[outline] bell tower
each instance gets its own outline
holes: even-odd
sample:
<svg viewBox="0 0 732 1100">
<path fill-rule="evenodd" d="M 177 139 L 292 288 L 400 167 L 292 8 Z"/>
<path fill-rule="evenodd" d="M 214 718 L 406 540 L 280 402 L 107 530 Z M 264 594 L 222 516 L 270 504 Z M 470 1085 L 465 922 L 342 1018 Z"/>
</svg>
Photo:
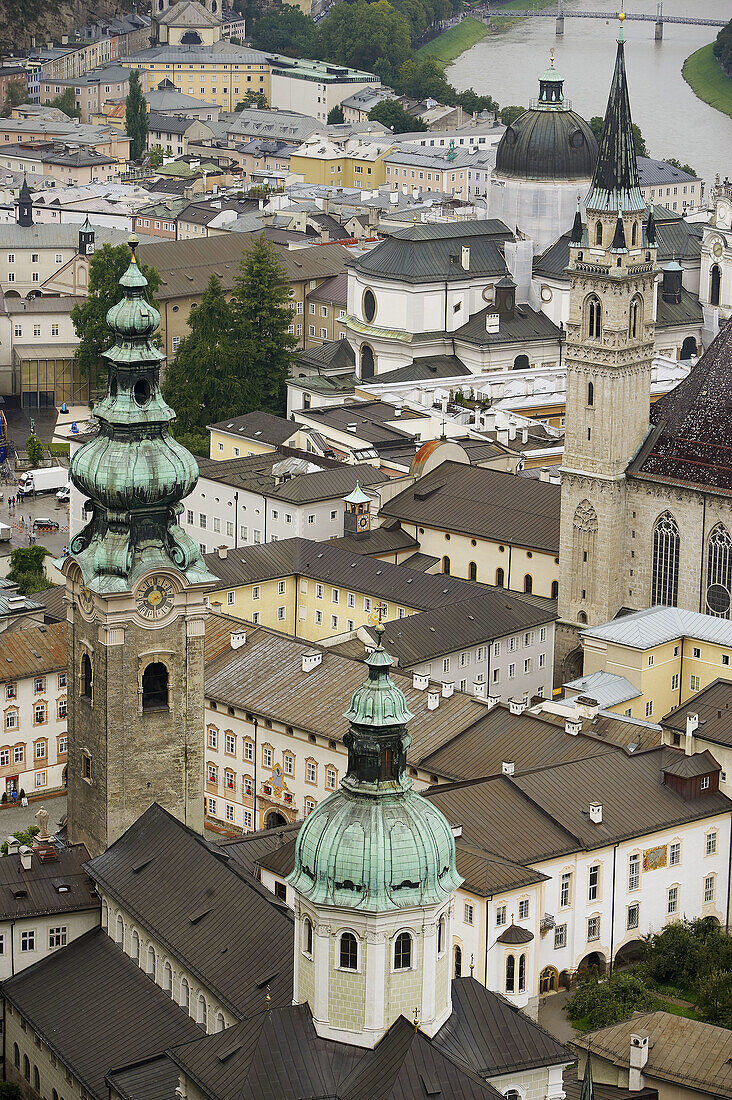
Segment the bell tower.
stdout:
<svg viewBox="0 0 732 1100">
<path fill-rule="evenodd" d="M 179 527 L 180 502 L 194 487 L 198 471 L 192 455 L 170 436 L 168 427 L 175 415 L 160 396 L 159 367 L 163 355 L 152 343 L 161 316 L 146 298 L 147 282 L 135 261 L 136 238 L 130 238 L 131 262 L 120 282 L 124 298 L 106 314 L 115 342 L 105 355 L 109 362 L 107 394 L 95 409 L 100 432 L 74 454 L 69 474 L 75 485 L 92 502 L 91 518 L 70 543 L 70 556 L 61 563 L 66 579 L 69 661 L 69 835 L 72 842 L 84 842 L 93 856 L 108 848 L 155 800 L 196 831 L 203 831 L 203 651 L 206 610 L 203 593 L 213 579 L 205 569 L 197 544 Z"/>
<path fill-rule="evenodd" d="M 625 470 L 644 439 L 649 425 L 651 367 L 654 342 L 654 304 L 656 268 L 655 232 L 652 219 L 644 229 L 645 203 L 640 190 L 625 69 L 623 31 L 624 15 L 621 11 L 616 62 L 593 181 L 586 202 L 586 227 L 578 214 L 572 229 L 569 260 L 570 304 L 567 331 L 566 437 L 563 463 L 560 549 L 561 573 L 559 611 L 563 623 L 593 625 L 613 617 L 621 606 L 627 585 Z"/>
<path fill-rule="evenodd" d="M 344 534 L 362 538 L 367 536 L 371 530 L 371 516 L 370 512 L 371 498 L 362 490 L 357 482 L 354 490 L 344 498 Z"/>
</svg>

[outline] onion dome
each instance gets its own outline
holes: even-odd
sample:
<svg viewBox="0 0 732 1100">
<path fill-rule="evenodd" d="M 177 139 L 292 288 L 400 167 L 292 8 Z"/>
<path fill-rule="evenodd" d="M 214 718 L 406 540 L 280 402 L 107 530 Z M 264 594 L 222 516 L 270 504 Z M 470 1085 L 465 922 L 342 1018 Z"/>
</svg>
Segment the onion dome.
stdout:
<svg viewBox="0 0 732 1100">
<path fill-rule="evenodd" d="M 573 110 L 563 97 L 563 79 L 555 69 L 552 56 L 550 67 L 541 75 L 539 97 L 527 110 L 508 126 L 498 145 L 494 175 L 523 179 L 566 180 L 591 179 L 598 153 L 598 145 L 589 123 Z"/>
<path fill-rule="evenodd" d="M 451 827 L 441 811 L 416 792 L 406 774 L 406 750 L 410 742 L 405 723 L 412 717 L 403 693 L 388 674 L 393 661 L 380 644 L 366 661 L 370 673 L 365 684 L 354 692 L 346 715 L 351 725 L 343 740 L 348 749 L 348 771 L 339 790 L 330 795 L 308 816 L 297 837 L 294 869 L 288 881 L 300 895 L 312 903 L 379 912 L 446 902 L 462 880 L 456 869 L 455 844 Z"/>
<path fill-rule="evenodd" d="M 534 938 L 533 934 L 530 930 L 517 925 L 513 923 L 498 937 L 496 942 L 506 945 L 513 945 L 517 946 L 531 942 Z"/>
<path fill-rule="evenodd" d="M 136 238 L 131 237 L 131 263 L 119 283 L 125 296 L 106 313 L 114 337 L 114 345 L 104 353 L 109 362 L 107 393 L 94 409 L 100 431 L 72 456 L 70 478 L 91 503 L 91 519 L 70 543 L 71 559 L 78 563 L 86 586 L 100 592 L 125 591 L 134 583 L 135 576 L 149 568 L 171 566 L 183 572 L 189 581 L 206 581 L 211 579 L 203 563 L 198 546 L 178 524 L 182 499 L 192 491 L 198 478 L 198 466 L 192 455 L 169 434 L 168 425 L 176 417 L 160 393 L 159 366 L 164 356 L 153 342 L 161 314 L 146 298 L 147 281 L 140 270 L 135 257 Z"/>
</svg>

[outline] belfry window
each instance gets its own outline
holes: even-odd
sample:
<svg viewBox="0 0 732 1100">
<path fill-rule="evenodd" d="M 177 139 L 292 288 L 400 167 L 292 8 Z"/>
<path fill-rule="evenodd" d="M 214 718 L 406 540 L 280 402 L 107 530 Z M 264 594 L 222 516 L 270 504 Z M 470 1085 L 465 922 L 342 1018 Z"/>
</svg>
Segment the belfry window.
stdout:
<svg viewBox="0 0 732 1100">
<path fill-rule="evenodd" d="M 89 654 L 83 653 L 81 663 L 81 695 L 91 703 L 92 698 L 92 681 L 93 677 L 92 664 Z"/>
<path fill-rule="evenodd" d="M 599 339 L 601 335 L 602 315 L 602 309 L 600 301 L 594 294 L 587 300 L 588 332 L 588 337 Z"/>
<path fill-rule="evenodd" d="M 729 619 L 732 589 L 732 540 L 726 527 L 719 523 L 711 532 L 708 542 L 706 612 L 710 615 Z"/>
<path fill-rule="evenodd" d="M 355 935 L 350 932 L 345 932 L 341 935 L 339 947 L 339 964 L 342 969 L 353 970 L 358 970 L 358 944 Z"/>
<path fill-rule="evenodd" d="M 653 535 L 653 562 L 651 599 L 653 605 L 677 606 L 680 544 L 680 536 L 677 524 L 670 512 L 666 511 L 660 516 L 655 525 Z"/>
<path fill-rule="evenodd" d="M 598 220 L 596 227 L 595 242 L 598 246 L 602 244 L 603 231 L 602 230 L 602 223 Z"/>
<path fill-rule="evenodd" d="M 630 303 L 629 316 L 629 335 L 632 339 L 636 339 L 640 330 L 640 321 L 641 301 L 638 297 L 634 297 Z"/>
<path fill-rule="evenodd" d="M 407 932 L 401 932 L 396 938 L 394 950 L 394 970 L 403 970 L 410 969 L 412 964 L 412 936 Z"/>
<path fill-rule="evenodd" d="M 168 668 L 161 662 L 151 662 L 144 671 L 142 679 L 142 703 L 143 709 L 154 709 L 168 706 Z"/>
</svg>

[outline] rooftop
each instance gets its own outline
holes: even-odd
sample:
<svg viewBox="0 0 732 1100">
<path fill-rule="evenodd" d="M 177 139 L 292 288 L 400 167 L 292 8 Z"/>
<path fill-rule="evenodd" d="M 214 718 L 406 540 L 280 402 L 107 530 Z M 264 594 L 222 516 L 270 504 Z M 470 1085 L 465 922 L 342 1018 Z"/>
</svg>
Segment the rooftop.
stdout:
<svg viewBox="0 0 732 1100">
<path fill-rule="evenodd" d="M 696 176 L 666 162 L 644 157 L 636 157 L 640 186 L 643 187 L 664 184 L 674 184 L 694 182 L 701 182 Z"/>
<path fill-rule="evenodd" d="M 67 630 L 66 621 L 55 624 L 32 626 L 19 630 L 5 631 L 0 636 L 0 683 L 19 680 L 28 677 L 66 670 L 68 661 L 67 648 Z M 17 597 L 21 602 L 21 607 L 25 601 L 25 597 Z"/>
<path fill-rule="evenodd" d="M 295 423 L 284 418 L 263 411 L 257 410 L 234 418 L 216 423 L 208 426 L 208 431 L 217 431 L 236 435 L 250 441 L 269 444 L 276 446 L 284 443 L 297 433 L 299 426 Z"/>
<path fill-rule="evenodd" d="M 718 678 L 693 696 L 689 701 L 668 713 L 661 721 L 661 725 L 666 729 L 685 733 L 687 716 L 697 715 L 699 720 L 696 736 L 701 739 L 732 748 L 732 681 Z"/>
<path fill-rule="evenodd" d="M 600 625 L 582 630 L 582 636 L 597 639 L 642 650 L 646 650 L 673 640 L 686 637 L 732 648 L 732 622 L 725 618 L 707 615 L 676 607 L 657 606 L 625 615 Z"/>
<path fill-rule="evenodd" d="M 29 870 L 23 870 L 19 854 L 10 854 L 0 857 L 0 920 L 13 920 L 22 918 L 88 910 L 99 910 L 100 900 L 84 867 L 89 857 L 85 845 L 73 845 L 65 848 L 51 848 L 51 857 L 42 857 L 34 849 Z"/>
<path fill-rule="evenodd" d="M 394 232 L 376 247 L 349 263 L 349 267 L 370 277 L 390 278 L 412 283 L 474 279 L 483 275 L 504 275 L 507 269 L 502 249 L 504 242 L 512 239 L 512 233 L 505 224 L 496 220 L 454 223 L 424 223 Z M 463 245 L 470 246 L 469 270 L 464 270 L 461 261 L 461 249 Z"/>
</svg>

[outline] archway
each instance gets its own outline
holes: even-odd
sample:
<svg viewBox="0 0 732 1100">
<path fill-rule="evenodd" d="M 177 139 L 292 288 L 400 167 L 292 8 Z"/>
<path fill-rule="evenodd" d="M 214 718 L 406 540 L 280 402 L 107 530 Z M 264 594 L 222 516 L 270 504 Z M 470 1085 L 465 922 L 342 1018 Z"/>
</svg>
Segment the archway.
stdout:
<svg viewBox="0 0 732 1100">
<path fill-rule="evenodd" d="M 566 657 L 564 661 L 563 681 L 566 682 L 579 678 L 582 674 L 583 668 L 583 650 L 581 646 L 571 651 Z"/>
<path fill-rule="evenodd" d="M 643 958 L 644 950 L 644 944 L 640 939 L 634 939 L 629 941 L 620 947 L 615 956 L 614 965 L 617 968 L 626 966 L 639 961 Z"/>
<path fill-rule="evenodd" d="M 552 966 L 547 966 L 541 971 L 540 978 L 540 993 L 547 993 L 557 991 L 559 987 L 559 975 L 557 970 Z"/>
<path fill-rule="evenodd" d="M 577 969 L 578 974 L 586 973 L 595 971 L 599 977 L 605 974 L 607 967 L 607 961 L 605 956 L 600 952 L 590 952 L 581 960 Z"/>
<path fill-rule="evenodd" d="M 144 669 L 142 680 L 142 702 L 143 710 L 168 707 L 168 668 L 161 662 L 153 662 Z"/>
<path fill-rule="evenodd" d="M 721 275 L 721 268 L 717 263 L 711 266 L 710 277 L 710 304 L 717 307 L 720 303 Z"/>
<path fill-rule="evenodd" d="M 569 970 L 562 970 L 559 975 L 558 980 L 558 988 L 561 990 L 569 990 L 571 982 L 571 976 Z"/>
<path fill-rule="evenodd" d="M 698 349 L 696 339 L 692 336 L 688 336 L 683 340 L 680 356 L 680 360 L 687 360 L 698 355 Z"/>
<path fill-rule="evenodd" d="M 513 370 L 524 370 L 529 369 L 530 365 L 529 359 L 526 354 L 521 354 L 516 356 L 513 363 Z"/>
<path fill-rule="evenodd" d="M 361 379 L 364 380 L 373 378 L 375 371 L 375 360 L 373 350 L 368 344 L 364 344 L 361 349 Z"/>
<path fill-rule="evenodd" d="M 288 822 L 284 815 L 277 811 L 270 811 L 265 818 L 265 828 L 268 829 L 280 828 L 286 826 Z"/>
</svg>

